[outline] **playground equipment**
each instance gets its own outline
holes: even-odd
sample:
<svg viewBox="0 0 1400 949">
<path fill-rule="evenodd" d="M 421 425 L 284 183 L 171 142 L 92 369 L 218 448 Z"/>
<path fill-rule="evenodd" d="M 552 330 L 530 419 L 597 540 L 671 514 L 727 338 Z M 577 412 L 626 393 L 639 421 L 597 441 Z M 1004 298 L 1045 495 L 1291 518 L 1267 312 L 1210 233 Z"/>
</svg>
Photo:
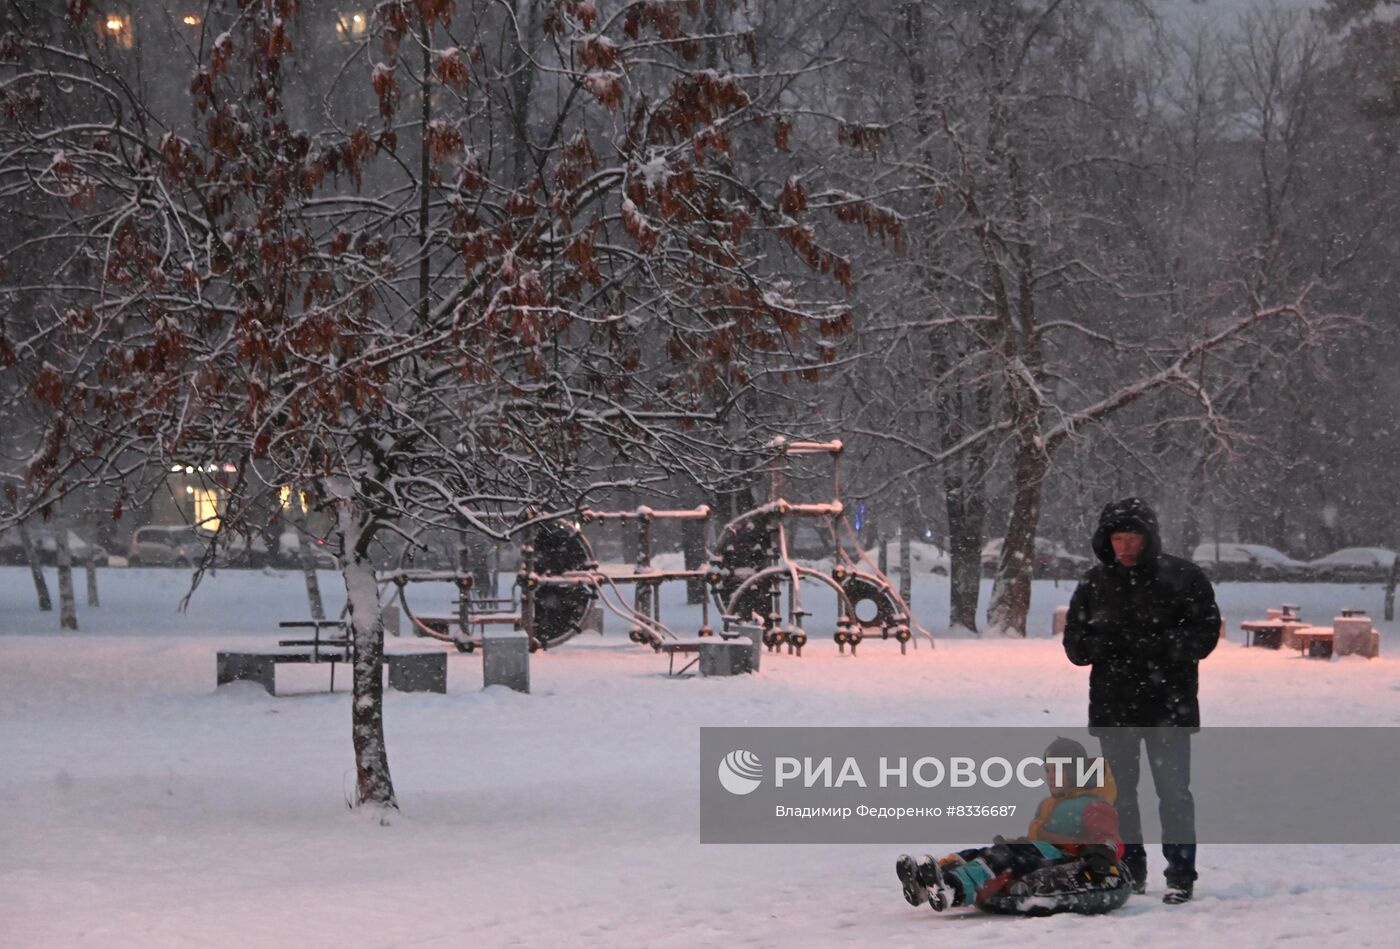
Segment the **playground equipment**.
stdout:
<svg viewBox="0 0 1400 949">
<path fill-rule="evenodd" d="M 580 510 L 576 521 L 556 520 L 538 522 L 525 529 L 516 584 L 520 597 L 518 610 L 501 611 L 502 599 L 471 597 L 471 576 L 455 571 L 396 571 L 380 579 L 395 584 L 404 615 L 418 633 L 447 641 L 468 653 L 480 645 L 486 625 L 507 623 L 528 633 L 531 650 L 556 647 L 581 632 L 587 611 L 596 602 L 628 624 L 630 640 L 659 649 L 679 636 L 663 621 L 660 590 L 666 582 L 703 580 L 710 595 L 702 599 L 699 635 L 733 638 L 750 635 L 743 627 L 761 626 L 764 646 L 800 655 L 809 638 L 803 622 L 812 613 L 803 606 L 803 581 L 832 589 L 839 605 L 834 639 L 841 653 L 872 637 L 897 640 L 902 654 L 916 633 L 933 642 L 931 635 L 916 623 L 892 583 L 861 550 L 840 498 L 839 462 L 843 443 L 778 440 L 770 444 L 778 461 L 770 469 L 770 500 L 723 525 L 706 568 L 658 569 L 652 559 L 652 527 L 659 520 L 710 520 L 710 507 L 663 511 L 643 506 L 630 511 Z M 636 525 L 638 556 L 633 568 L 620 570 L 600 566 L 582 529 L 585 524 L 610 520 Z M 831 501 L 800 503 L 783 498 L 787 458 L 824 454 L 831 460 Z M 457 616 L 429 616 L 413 613 L 404 591 L 409 583 L 450 580 L 458 586 Z M 831 565 L 829 573 L 794 559 L 789 548 L 790 527 L 797 520 L 815 521 L 830 539 Z M 712 607 L 720 620 L 718 630 L 711 626 Z M 632 586 L 630 599 L 622 588 Z"/>
<path fill-rule="evenodd" d="M 763 643 L 773 651 L 784 645 L 798 654 L 809 638 L 803 622 L 810 613 L 802 604 L 802 579 L 830 587 L 838 599 L 838 620 L 834 638 L 841 652 L 849 645 L 852 653 L 866 637 L 895 638 L 903 652 L 917 631 L 932 643 L 932 636 L 914 621 L 907 606 L 888 579 L 864 554 L 848 521 L 840 495 L 839 461 L 844 447 L 840 441 L 811 442 L 776 440 L 771 447 L 786 458 L 808 455 L 828 455 L 831 461 L 831 501 L 816 503 L 796 503 L 784 499 L 784 465 L 771 468 L 770 501 L 734 519 L 721 530 L 708 578 L 727 623 L 752 619 L 764 626 Z M 789 521 L 813 518 L 829 537 L 833 564 L 829 574 L 795 560 L 789 552 Z M 781 609 L 786 591 L 786 623 Z"/>
</svg>

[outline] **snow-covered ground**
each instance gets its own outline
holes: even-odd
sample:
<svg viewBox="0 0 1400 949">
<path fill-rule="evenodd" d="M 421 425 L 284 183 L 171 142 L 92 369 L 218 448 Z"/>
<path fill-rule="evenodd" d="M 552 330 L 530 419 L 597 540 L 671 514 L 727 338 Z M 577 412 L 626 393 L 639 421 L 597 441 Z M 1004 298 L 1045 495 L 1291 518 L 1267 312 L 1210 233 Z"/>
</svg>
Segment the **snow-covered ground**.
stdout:
<svg viewBox="0 0 1400 949">
<path fill-rule="evenodd" d="M 893 643 L 867 642 L 858 658 L 840 657 L 828 637 L 815 635 L 803 658 L 768 657 L 756 678 L 667 680 L 664 658 L 627 642 L 614 620 L 607 636 L 577 640 L 532 661 L 532 695 L 482 688 L 478 656 L 451 656 L 448 696 L 387 693 L 389 755 L 403 812 L 386 828 L 343 806 L 353 783 L 347 693 L 326 694 L 326 668 L 293 667 L 279 671 L 279 687 L 297 693 L 273 699 L 252 684 L 214 690 L 214 653 L 219 648 L 268 645 L 277 636 L 275 621 L 307 613 L 299 574 L 225 571 L 205 580 L 186 615 L 174 612 L 186 579 L 175 570 L 104 570 L 101 609 L 80 608 L 81 634 L 59 634 L 56 615 L 37 612 L 26 572 L 0 567 L 0 946 L 573 946 L 1074 945 L 1390 945 L 1400 920 L 1400 848 L 1201 846 L 1198 899 L 1178 909 L 1141 897 L 1110 917 L 1019 920 L 908 907 L 894 879 L 891 847 L 703 846 L 698 843 L 698 726 L 708 724 L 1082 724 L 1088 672 L 1069 665 L 1049 633 L 1051 609 L 1068 599 L 1073 584 L 1037 583 L 1029 641 L 945 638 L 902 657 Z M 1381 610 L 1379 587 L 1233 585 L 1219 592 L 1233 632 L 1201 670 L 1205 720 L 1220 724 L 1400 724 L 1400 631 L 1382 623 L 1382 659 L 1304 660 L 1293 654 L 1241 648 L 1236 623 L 1286 599 L 1303 605 L 1305 618 L 1324 620 L 1345 605 Z M 946 615 L 946 579 L 920 576 L 915 585 L 915 611 L 935 633 Z M 344 598 L 337 576 L 321 575 L 334 609 Z M 832 605 L 822 599 L 809 628 L 827 630 Z M 677 588 L 666 591 L 667 618 L 682 622 Z M 1152 853 L 1153 890 L 1160 894 L 1161 855 Z"/>
</svg>

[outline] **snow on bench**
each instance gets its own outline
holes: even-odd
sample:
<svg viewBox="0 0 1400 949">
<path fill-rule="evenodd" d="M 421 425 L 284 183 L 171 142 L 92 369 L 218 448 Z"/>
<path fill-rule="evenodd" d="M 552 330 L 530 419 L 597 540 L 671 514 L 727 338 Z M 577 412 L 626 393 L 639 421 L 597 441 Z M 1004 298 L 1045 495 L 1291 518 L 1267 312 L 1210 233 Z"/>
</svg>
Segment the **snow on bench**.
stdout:
<svg viewBox="0 0 1400 949">
<path fill-rule="evenodd" d="M 276 649 L 219 651 L 216 656 L 216 688 L 237 681 L 252 681 L 261 684 L 269 694 L 275 696 L 275 669 L 278 664 L 329 664 L 331 668 L 329 691 L 334 692 L 336 664 L 353 662 L 353 641 L 347 636 L 321 638 L 321 629 L 344 629 L 343 621 L 286 621 L 278 625 L 282 628 L 314 628 L 315 634 L 312 639 L 280 640 Z M 397 649 L 392 652 L 386 650 L 382 658 L 388 669 L 388 684 L 392 690 L 408 692 L 446 692 L 446 654 L 438 650 Z"/>
<path fill-rule="evenodd" d="M 664 641 L 657 645 L 657 650 L 669 654 L 667 677 L 681 677 L 698 664 L 698 672 L 702 677 L 715 676 L 728 676 L 757 671 L 759 649 L 753 641 L 747 638 L 726 638 L 709 636 L 681 638 Z M 678 671 L 675 667 L 676 654 L 692 656 Z"/>
</svg>

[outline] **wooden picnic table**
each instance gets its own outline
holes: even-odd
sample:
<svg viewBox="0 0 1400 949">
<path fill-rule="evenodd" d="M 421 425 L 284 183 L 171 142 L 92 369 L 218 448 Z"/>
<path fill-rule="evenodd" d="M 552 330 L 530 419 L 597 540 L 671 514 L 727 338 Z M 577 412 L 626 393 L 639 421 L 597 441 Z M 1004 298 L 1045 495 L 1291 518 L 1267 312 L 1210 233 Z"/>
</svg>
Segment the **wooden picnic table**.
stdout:
<svg viewBox="0 0 1400 949">
<path fill-rule="evenodd" d="M 1292 636 L 1293 642 L 1301 653 L 1311 658 L 1319 658 L 1330 659 L 1333 654 L 1334 631 L 1332 627 L 1312 626 L 1305 626 L 1293 631 Z"/>
<path fill-rule="evenodd" d="M 1246 637 L 1245 645 L 1263 648 L 1277 649 L 1284 646 L 1291 647 L 1295 645 L 1293 637 L 1297 630 L 1307 628 L 1307 624 L 1292 620 L 1272 618 L 1264 620 L 1253 620 L 1241 622 L 1240 626 Z"/>
</svg>

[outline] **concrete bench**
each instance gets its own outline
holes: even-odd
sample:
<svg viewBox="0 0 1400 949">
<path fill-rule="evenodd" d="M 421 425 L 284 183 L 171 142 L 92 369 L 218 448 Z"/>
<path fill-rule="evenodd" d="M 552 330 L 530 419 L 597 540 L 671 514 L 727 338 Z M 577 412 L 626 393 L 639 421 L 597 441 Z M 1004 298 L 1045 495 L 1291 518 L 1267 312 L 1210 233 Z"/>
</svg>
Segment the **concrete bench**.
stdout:
<svg viewBox="0 0 1400 949">
<path fill-rule="evenodd" d="M 349 662 L 348 656 L 324 652 L 288 651 L 219 651 L 216 657 L 216 687 L 239 681 L 252 681 L 262 685 L 269 695 L 275 696 L 275 667 L 280 664 L 331 664 L 331 678 L 329 691 L 333 692 L 335 667 L 338 662 Z M 446 654 L 441 652 L 385 653 L 384 661 L 388 669 L 388 684 L 391 689 L 408 692 L 446 692 Z"/>
<path fill-rule="evenodd" d="M 1374 627 L 1370 617 L 1359 611 L 1344 610 L 1342 615 L 1333 619 L 1334 641 L 1334 651 L 1336 656 L 1359 655 L 1369 659 L 1379 657 L 1379 633 Z"/>
<path fill-rule="evenodd" d="M 523 693 L 529 693 L 529 637 L 522 631 L 514 631 L 483 634 L 481 641 L 483 664 L 483 688 L 498 684 Z"/>
<path fill-rule="evenodd" d="M 437 651 L 427 652 L 402 652 L 386 653 L 383 658 L 388 668 L 388 684 L 391 689 L 403 692 L 429 692 L 446 694 L 447 653 Z"/>
<path fill-rule="evenodd" d="M 305 663 L 310 664 L 329 663 L 331 667 L 331 678 L 330 691 L 334 691 L 334 672 L 336 663 L 344 660 L 343 658 L 306 652 L 263 652 L 219 651 L 216 657 L 216 686 L 222 686 L 237 681 L 251 681 L 262 685 L 269 695 L 275 696 L 275 665 L 283 663 Z"/>
<path fill-rule="evenodd" d="M 667 640 L 659 644 L 657 650 L 668 655 L 668 677 L 683 677 L 696 666 L 701 677 L 738 675 L 757 671 L 761 647 L 746 629 L 737 638 L 712 636 Z M 675 665 L 677 655 L 689 658 L 678 670 Z"/>
<path fill-rule="evenodd" d="M 699 672 L 702 677 L 719 676 L 729 676 L 755 672 L 755 654 L 758 652 L 750 642 L 743 640 L 711 640 L 701 642 L 699 653 Z"/>
</svg>

